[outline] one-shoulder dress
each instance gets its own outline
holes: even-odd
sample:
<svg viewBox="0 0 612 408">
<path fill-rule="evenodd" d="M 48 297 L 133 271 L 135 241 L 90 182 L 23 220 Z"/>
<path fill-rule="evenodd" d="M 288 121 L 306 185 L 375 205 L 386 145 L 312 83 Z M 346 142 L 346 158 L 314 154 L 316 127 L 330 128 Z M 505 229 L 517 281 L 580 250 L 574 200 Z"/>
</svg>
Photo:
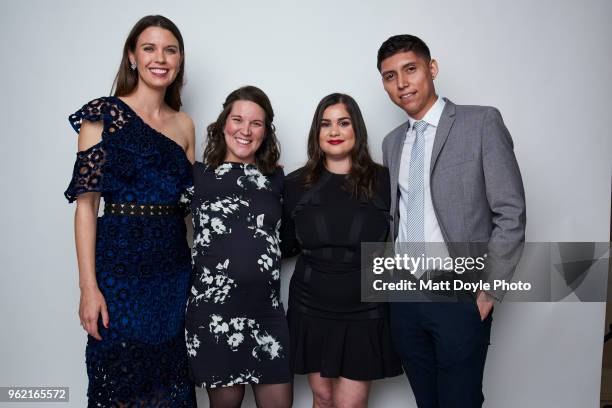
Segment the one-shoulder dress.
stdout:
<svg viewBox="0 0 612 408">
<path fill-rule="evenodd" d="M 95 266 L 97 283 L 107 303 L 110 321 L 108 330 L 98 321 L 101 342 L 88 335 L 86 363 L 89 380 L 88 399 L 90 407 L 132 406 L 137 407 L 195 407 L 194 389 L 187 372 L 187 356 L 184 338 L 184 314 L 191 273 L 190 254 L 186 239 L 185 211 L 179 204 L 182 193 L 192 185 L 192 167 L 181 146 L 145 123 L 127 104 L 117 97 L 102 97 L 88 103 L 68 118 L 78 133 L 83 120 L 103 123 L 102 141 L 88 149 L 78 152 L 71 182 L 64 195 L 72 203 L 81 193 L 100 192 L 105 203 L 104 216 L 97 218 Z"/>
</svg>

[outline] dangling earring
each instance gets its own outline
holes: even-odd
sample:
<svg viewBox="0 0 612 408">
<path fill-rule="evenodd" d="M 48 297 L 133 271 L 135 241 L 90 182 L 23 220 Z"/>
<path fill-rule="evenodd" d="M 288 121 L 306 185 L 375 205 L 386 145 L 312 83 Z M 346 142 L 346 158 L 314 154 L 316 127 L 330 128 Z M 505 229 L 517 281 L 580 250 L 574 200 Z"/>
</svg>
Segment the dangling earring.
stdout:
<svg viewBox="0 0 612 408">
<path fill-rule="evenodd" d="M 136 70 L 137 65 L 135 64 L 137 63 L 133 62 L 130 65 L 130 69 L 134 71 L 135 70 Z"/>
</svg>

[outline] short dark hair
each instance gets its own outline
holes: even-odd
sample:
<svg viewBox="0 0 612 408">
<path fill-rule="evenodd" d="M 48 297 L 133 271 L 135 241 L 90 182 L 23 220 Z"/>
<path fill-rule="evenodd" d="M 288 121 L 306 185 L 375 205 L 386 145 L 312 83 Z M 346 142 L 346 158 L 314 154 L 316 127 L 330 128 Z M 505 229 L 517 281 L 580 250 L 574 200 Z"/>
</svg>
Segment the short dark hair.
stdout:
<svg viewBox="0 0 612 408">
<path fill-rule="evenodd" d="M 280 157 L 280 146 L 275 133 L 275 128 L 273 124 L 274 114 L 269 98 L 262 90 L 254 86 L 244 86 L 230 93 L 223 104 L 223 109 L 216 121 L 210 124 L 207 128 L 207 144 L 204 153 L 203 161 L 210 166 L 216 167 L 224 162 L 227 152 L 227 147 L 223 130 L 227 119 L 232 109 L 234 102 L 239 101 L 250 101 L 260 106 L 265 113 L 265 135 L 263 140 L 255 155 L 256 166 L 262 173 L 267 175 L 271 174 L 276 170 L 278 161 Z"/>
<path fill-rule="evenodd" d="M 308 160 L 303 169 L 303 187 L 307 189 L 312 187 L 320 178 L 324 169 L 325 155 L 320 146 L 319 136 L 324 113 L 327 108 L 333 105 L 340 104 L 344 105 L 350 117 L 355 136 L 355 144 L 351 152 L 351 169 L 346 179 L 344 187 L 354 197 L 360 199 L 364 198 L 371 199 L 374 194 L 376 179 L 376 172 L 379 167 L 372 159 L 369 152 L 366 126 L 360 109 L 356 101 L 350 95 L 339 93 L 333 93 L 324 97 L 319 103 L 315 111 L 309 133 L 307 152 Z"/>
<path fill-rule="evenodd" d="M 389 38 L 383 42 L 378 51 L 377 60 L 377 69 L 380 71 L 382 61 L 398 53 L 411 51 L 423 58 L 428 62 L 431 60 L 430 50 L 424 41 L 413 35 L 403 34 L 401 35 L 396 35 Z"/>
</svg>

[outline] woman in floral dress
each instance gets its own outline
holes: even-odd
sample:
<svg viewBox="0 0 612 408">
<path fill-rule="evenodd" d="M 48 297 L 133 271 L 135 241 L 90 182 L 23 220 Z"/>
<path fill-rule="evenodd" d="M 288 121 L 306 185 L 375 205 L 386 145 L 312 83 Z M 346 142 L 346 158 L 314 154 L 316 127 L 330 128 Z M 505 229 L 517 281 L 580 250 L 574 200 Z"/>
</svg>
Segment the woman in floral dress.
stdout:
<svg viewBox="0 0 612 408">
<path fill-rule="evenodd" d="M 190 190 L 194 229 L 194 245 L 192 251 L 194 277 L 187 306 L 186 321 L 186 339 L 191 377 L 197 385 L 207 389 L 212 408 L 241 406 L 246 384 L 252 384 L 258 407 L 290 407 L 292 403 L 292 376 L 289 370 L 288 330 L 283 307 L 280 301 L 280 265 L 279 230 L 282 211 L 281 200 L 284 173 L 277 165 L 280 153 L 272 122 L 273 112 L 269 99 L 259 88 L 248 86 L 234 91 L 228 96 L 218 119 L 208 127 L 208 140 L 203 162 L 194 165 L 194 188 Z"/>
</svg>

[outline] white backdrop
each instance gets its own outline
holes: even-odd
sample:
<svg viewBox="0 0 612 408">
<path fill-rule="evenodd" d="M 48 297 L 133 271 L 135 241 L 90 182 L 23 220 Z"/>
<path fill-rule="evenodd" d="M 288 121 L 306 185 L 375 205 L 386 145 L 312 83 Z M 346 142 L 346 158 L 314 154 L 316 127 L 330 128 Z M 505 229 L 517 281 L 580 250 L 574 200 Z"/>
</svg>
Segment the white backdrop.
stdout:
<svg viewBox="0 0 612 408">
<path fill-rule="evenodd" d="M 0 242 L 0 386 L 70 386 L 70 407 L 86 406 L 85 337 L 76 318 L 79 293 L 73 237 L 73 206 L 68 206 L 62 194 L 70 178 L 77 141 L 66 117 L 89 100 L 109 93 L 126 35 L 133 24 L 145 14 L 164 14 L 180 27 L 186 43 L 186 80 L 184 108 L 196 122 L 200 157 L 206 124 L 215 119 L 228 92 L 247 83 L 261 87 L 272 99 L 285 169 L 289 172 L 304 163 L 307 132 L 317 102 L 333 90 L 351 94 L 360 104 L 369 130 L 372 155 L 380 162 L 382 137 L 406 118 L 384 93 L 376 67 L 376 53 L 380 43 L 393 34 L 412 33 L 423 37 L 440 63 L 437 91 L 456 103 L 497 105 L 513 136 L 527 194 L 528 214 L 527 241 L 609 241 L 612 140 L 606 120 L 610 117 L 612 12 L 611 1 L 424 1 L 388 0 L 384 2 L 328 1 L 235 1 L 231 2 L 177 1 L 39 1 L 3 2 L 0 15 L 1 79 L 3 94 L 0 104 L 2 122 L 0 177 L 2 188 Z M 598 405 L 604 310 L 604 304 L 531 304 L 502 304 L 496 309 L 491 346 L 485 372 L 485 406 L 498 408 L 535 407 L 591 408 Z M 375 383 L 371 400 L 372 407 L 415 407 L 414 400 L 405 376 Z M 309 407 L 312 399 L 303 378 L 296 378 L 295 407 Z M 293 265 L 286 263 L 283 272 L 284 301 Z M 199 392 L 201 406 L 207 406 L 204 393 Z M 250 395 L 245 406 L 254 406 Z"/>
</svg>

